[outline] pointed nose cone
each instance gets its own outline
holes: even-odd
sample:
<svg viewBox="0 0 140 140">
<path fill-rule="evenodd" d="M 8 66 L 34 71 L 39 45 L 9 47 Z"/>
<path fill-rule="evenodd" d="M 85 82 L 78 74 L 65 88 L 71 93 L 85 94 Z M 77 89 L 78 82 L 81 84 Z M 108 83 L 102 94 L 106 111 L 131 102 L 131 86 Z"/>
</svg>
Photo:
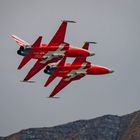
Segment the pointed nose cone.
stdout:
<svg viewBox="0 0 140 140">
<path fill-rule="evenodd" d="M 96 54 L 94 53 L 90 53 L 89 57 L 90 56 L 94 56 Z"/>
<path fill-rule="evenodd" d="M 88 74 L 92 75 L 96 75 L 109 74 L 115 72 L 113 70 L 109 69 L 106 67 L 101 66 L 97 65 L 91 65 L 91 66 L 87 71 Z"/>
<path fill-rule="evenodd" d="M 109 68 L 109 73 L 113 73 L 115 71 L 110 69 Z"/>
</svg>

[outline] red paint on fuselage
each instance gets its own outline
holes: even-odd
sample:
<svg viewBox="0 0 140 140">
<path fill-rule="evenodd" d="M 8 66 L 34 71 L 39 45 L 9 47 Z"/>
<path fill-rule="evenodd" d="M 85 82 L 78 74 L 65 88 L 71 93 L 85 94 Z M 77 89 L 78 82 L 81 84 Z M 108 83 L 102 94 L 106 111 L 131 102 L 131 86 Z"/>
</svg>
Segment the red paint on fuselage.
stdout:
<svg viewBox="0 0 140 140">
<path fill-rule="evenodd" d="M 90 56 L 90 52 L 87 50 L 80 48 L 75 47 L 74 49 L 74 47 L 70 47 L 66 52 L 65 55 L 69 57 L 86 57 Z"/>
<path fill-rule="evenodd" d="M 90 56 L 90 52 L 87 50 L 80 48 L 76 47 L 72 47 L 68 45 L 66 45 L 61 49 L 60 47 L 60 51 L 64 51 L 64 55 L 67 57 L 86 57 Z M 32 51 L 32 58 L 35 59 L 43 60 L 46 58 L 43 58 L 44 55 L 51 51 L 54 52 L 56 51 L 56 54 L 58 49 L 59 49 L 59 46 L 48 46 L 44 44 L 43 44 L 38 48 L 34 48 L 30 51 Z"/>
<path fill-rule="evenodd" d="M 106 67 L 101 66 L 97 65 L 93 65 L 93 63 L 89 69 L 86 70 L 88 71 L 86 71 L 88 75 L 95 75 L 108 74 L 110 73 L 110 70 Z"/>
<path fill-rule="evenodd" d="M 86 67 L 84 68 L 86 72 L 86 75 L 98 75 L 107 74 L 111 73 L 109 68 L 97 65 L 95 65 L 87 63 Z M 58 67 L 57 68 L 57 76 L 60 77 L 65 77 L 70 71 L 75 70 L 79 70 L 77 69 L 81 68 L 81 65 L 73 65 L 68 63 L 66 64 L 64 65 L 66 66 Z M 83 74 L 79 75 L 78 74 L 75 78 L 78 76 L 79 77 L 81 77 L 82 76 L 83 78 Z"/>
<path fill-rule="evenodd" d="M 77 64 L 78 65 L 72 65 L 68 63 L 64 66 L 61 66 L 57 67 L 57 70 L 60 71 L 71 70 L 76 69 L 78 69 L 82 66 Z M 90 64 L 88 62 L 84 68 L 85 69 L 90 68 Z"/>
</svg>

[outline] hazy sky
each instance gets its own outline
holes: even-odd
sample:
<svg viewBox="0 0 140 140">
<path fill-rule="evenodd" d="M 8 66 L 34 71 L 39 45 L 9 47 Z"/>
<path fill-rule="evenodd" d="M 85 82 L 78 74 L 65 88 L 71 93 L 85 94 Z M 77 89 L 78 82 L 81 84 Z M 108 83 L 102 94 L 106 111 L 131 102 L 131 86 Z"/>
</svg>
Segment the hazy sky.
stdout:
<svg viewBox="0 0 140 140">
<path fill-rule="evenodd" d="M 34 127 L 45 127 L 52 126 L 81 119 L 88 119 L 93 118 L 107 114 L 121 115 L 129 113 L 140 109 L 140 45 L 140 0 L 58 0 L 0 0 L 0 80 L 0 135 L 5 136 L 23 129 Z M 47 98 L 55 86 L 56 86 L 59 79 L 55 80 L 48 88 L 44 88 L 43 86 L 48 77 L 42 71 L 32 79 L 37 82 L 33 84 L 19 82 L 21 81 L 36 61 L 33 60 L 20 71 L 16 70 L 22 58 L 23 57 L 17 55 L 16 52 L 18 48 L 17 44 L 11 39 L 10 35 L 15 34 L 23 39 L 24 39 L 32 44 L 36 40 L 39 35 L 43 35 L 43 42 L 48 43 L 61 23 L 62 19 L 74 20 L 78 22 L 75 24 L 69 24 L 68 26 L 65 40 L 75 46 L 82 47 L 84 41 L 97 41 L 98 45 L 89 47 L 91 48 L 89 49 L 97 54 L 89 59 L 93 63 L 109 67 L 116 71 L 113 74 L 100 76 L 87 76 L 79 81 L 74 82 L 59 93 L 59 99 L 49 99 Z"/>
</svg>

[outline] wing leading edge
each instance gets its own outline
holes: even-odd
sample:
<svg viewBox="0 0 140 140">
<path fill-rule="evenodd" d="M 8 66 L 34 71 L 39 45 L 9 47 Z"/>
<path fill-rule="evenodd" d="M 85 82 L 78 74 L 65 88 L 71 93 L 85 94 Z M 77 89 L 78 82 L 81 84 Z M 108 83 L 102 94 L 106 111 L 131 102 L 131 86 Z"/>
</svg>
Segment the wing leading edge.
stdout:
<svg viewBox="0 0 140 140">
<path fill-rule="evenodd" d="M 50 95 L 49 98 L 50 96 L 50 98 L 54 96 L 65 87 L 69 84 L 70 84 L 72 80 L 68 81 L 65 81 L 64 78 L 62 78 L 58 85 L 57 85 L 53 91 Z"/>
<path fill-rule="evenodd" d="M 31 50 L 22 60 L 19 66 L 18 65 L 18 69 L 20 69 L 32 59 L 32 55 L 33 51 Z M 42 37 L 41 35 L 34 43 L 31 47 L 34 48 L 39 48 L 41 43 Z"/>
<path fill-rule="evenodd" d="M 41 63 L 39 59 L 35 64 L 30 70 L 24 79 L 24 81 L 27 81 L 31 78 L 42 69 L 49 63 L 45 62 L 47 63 Z"/>
<path fill-rule="evenodd" d="M 76 23 L 74 21 L 70 21 L 64 20 L 55 34 L 51 40 L 48 46 L 59 45 L 64 42 L 66 32 L 67 24 L 68 22 L 72 23 Z"/>
<path fill-rule="evenodd" d="M 71 69 L 69 72 L 68 71 L 66 75 L 65 75 L 54 89 L 50 95 L 49 97 L 53 97 L 54 96 L 60 91 L 68 85 L 73 81 L 78 80 L 84 77 L 86 75 L 80 74 L 82 75 L 75 75 L 74 77 L 68 78 L 67 75 L 70 71 L 72 71 Z M 73 65 L 78 65 L 76 64 L 82 65 L 85 61 L 86 63 L 86 57 L 80 58 L 77 57 L 77 59 L 76 57 L 72 64 Z M 57 73 L 53 75 L 49 77 L 48 81 L 46 82 L 45 86 L 49 86 L 47 85 L 57 77 Z M 57 65 L 64 65 L 65 61 L 65 57 L 64 60 L 63 60 Z M 57 70 L 55 71 L 57 72 Z"/>
<path fill-rule="evenodd" d="M 84 77 L 86 75 L 79 75 L 73 78 L 68 80 L 68 79 L 65 78 L 67 77 L 63 77 L 58 84 L 54 89 L 50 95 L 49 97 L 51 98 L 52 96 L 52 98 L 59 92 L 73 81 L 78 80 Z"/>
<path fill-rule="evenodd" d="M 65 36 L 67 25 L 68 22 L 72 23 L 76 23 L 74 21 L 70 21 L 64 20 L 61 24 L 59 28 L 52 39 L 48 45 L 49 46 L 55 45 L 59 45 L 64 42 Z M 30 79 L 41 70 L 49 63 L 51 63 L 51 61 L 44 63 L 45 64 L 40 63 L 39 59 L 31 69 L 27 75 L 24 80 L 26 80 L 26 81 Z M 61 59 L 59 59 L 54 62 L 57 62 L 59 60 Z"/>
</svg>

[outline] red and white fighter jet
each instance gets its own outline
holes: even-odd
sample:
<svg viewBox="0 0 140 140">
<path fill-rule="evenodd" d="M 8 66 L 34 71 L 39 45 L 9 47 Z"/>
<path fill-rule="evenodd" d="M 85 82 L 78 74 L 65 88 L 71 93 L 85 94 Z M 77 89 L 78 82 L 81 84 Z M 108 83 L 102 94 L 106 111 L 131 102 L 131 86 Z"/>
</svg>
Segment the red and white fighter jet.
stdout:
<svg viewBox="0 0 140 140">
<path fill-rule="evenodd" d="M 18 51 L 16 52 L 20 55 L 24 56 L 19 66 L 18 65 L 18 69 L 20 69 L 32 59 L 37 59 L 37 61 L 33 67 L 31 69 L 26 76 L 23 81 L 27 81 L 31 78 L 42 69 L 47 65 L 50 63 L 58 62 L 60 60 L 64 57 L 86 57 L 95 55 L 92 53 L 87 50 L 81 48 L 73 47 L 69 44 L 65 42 L 64 42 L 67 25 L 67 23 L 76 23 L 73 21 L 65 21 L 67 20 L 63 21 L 59 28 L 52 39 L 49 44 L 41 44 L 42 36 L 41 36 L 31 45 L 27 42 L 14 35 L 12 35 L 12 36 L 16 42 L 17 42 L 20 47 Z"/>
<path fill-rule="evenodd" d="M 62 77 L 62 78 L 58 84 L 54 89 L 50 95 L 49 97 L 53 97 L 60 91 L 69 84 L 73 81 L 78 80 L 82 78 L 87 75 L 99 75 L 113 73 L 114 71 L 108 68 L 102 66 L 91 64 L 91 63 L 86 61 L 86 57 L 82 57 L 82 58 L 77 57 L 73 62 L 72 64 L 66 63 L 65 65 L 66 57 L 64 57 L 60 62 L 58 65 L 53 64 L 49 64 L 44 71 L 44 73 L 52 75 L 48 78 L 48 79 L 44 86 L 46 87 L 57 77 Z M 83 49 L 88 49 L 89 45 L 89 41 L 88 43 L 87 41 L 83 47 Z"/>
</svg>

